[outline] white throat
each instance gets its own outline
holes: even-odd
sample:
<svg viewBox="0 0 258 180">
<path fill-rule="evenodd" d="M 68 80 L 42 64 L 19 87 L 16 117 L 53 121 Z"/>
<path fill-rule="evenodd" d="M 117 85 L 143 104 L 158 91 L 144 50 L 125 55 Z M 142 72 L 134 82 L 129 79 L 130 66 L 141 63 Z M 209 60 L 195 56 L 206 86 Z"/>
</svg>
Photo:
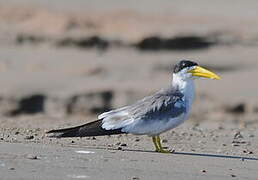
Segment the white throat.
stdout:
<svg viewBox="0 0 258 180">
<path fill-rule="evenodd" d="M 195 88 L 194 79 L 188 78 L 184 78 L 177 74 L 173 74 L 172 86 L 178 90 L 183 94 L 184 94 L 184 98 L 187 103 L 190 108 L 194 99 L 195 93 Z"/>
</svg>

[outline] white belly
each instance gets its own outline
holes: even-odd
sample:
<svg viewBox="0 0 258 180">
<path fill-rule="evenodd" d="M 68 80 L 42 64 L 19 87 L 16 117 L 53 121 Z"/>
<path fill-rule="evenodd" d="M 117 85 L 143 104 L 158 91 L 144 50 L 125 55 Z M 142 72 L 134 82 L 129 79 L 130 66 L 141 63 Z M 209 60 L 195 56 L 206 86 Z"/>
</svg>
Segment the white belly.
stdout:
<svg viewBox="0 0 258 180">
<path fill-rule="evenodd" d="M 126 132 L 128 133 L 140 135 L 143 134 L 152 136 L 161 134 L 162 133 L 174 128 L 181 124 L 187 119 L 188 115 L 186 113 L 181 115 L 176 118 L 172 118 L 168 120 L 150 120 L 149 122 L 147 121 L 140 123 L 133 124 L 122 129 Z"/>
</svg>

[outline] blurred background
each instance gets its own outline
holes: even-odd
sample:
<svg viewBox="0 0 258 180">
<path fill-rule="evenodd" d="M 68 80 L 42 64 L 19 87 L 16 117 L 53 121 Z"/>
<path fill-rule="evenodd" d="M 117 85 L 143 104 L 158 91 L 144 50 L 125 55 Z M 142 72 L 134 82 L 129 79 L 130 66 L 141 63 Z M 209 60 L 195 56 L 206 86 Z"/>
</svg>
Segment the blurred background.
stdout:
<svg viewBox="0 0 258 180">
<path fill-rule="evenodd" d="M 128 1 L 112 0 L 107 1 L 99 0 L 10 0 L 6 1 L 0 0 L 0 9 L 0 117 L 1 126 L 9 128 L 16 127 L 50 128 L 94 120 L 99 113 L 132 103 L 138 99 L 168 86 L 171 82 L 173 65 L 182 59 L 191 59 L 221 75 L 223 79 L 219 81 L 207 80 L 197 80 L 197 96 L 191 119 L 196 124 L 200 123 L 224 125 L 233 123 L 242 127 L 258 123 L 258 86 L 257 82 L 258 74 L 258 1 L 252 0 L 219 0 L 215 1 L 197 0 L 193 1 L 169 0 L 132 0 Z"/>
</svg>

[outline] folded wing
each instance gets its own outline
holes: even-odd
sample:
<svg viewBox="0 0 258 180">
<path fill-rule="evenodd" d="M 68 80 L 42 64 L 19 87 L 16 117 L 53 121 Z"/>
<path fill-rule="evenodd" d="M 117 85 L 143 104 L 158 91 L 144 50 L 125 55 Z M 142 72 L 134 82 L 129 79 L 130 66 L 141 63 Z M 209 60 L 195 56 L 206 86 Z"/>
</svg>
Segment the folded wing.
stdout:
<svg viewBox="0 0 258 180">
<path fill-rule="evenodd" d="M 157 119 L 165 121 L 170 118 L 173 118 L 179 116 L 186 111 L 186 108 L 183 99 L 183 94 L 179 92 L 172 89 L 166 89 L 168 90 L 163 90 L 151 96 L 149 96 L 141 100 L 130 106 L 128 106 L 101 114 L 98 118 L 102 119 L 102 128 L 109 130 L 120 129 L 126 131 L 127 127 L 131 125 L 135 125 L 138 123 L 142 123 L 143 121 L 147 121 L 151 122 L 153 120 L 157 120 Z"/>
</svg>

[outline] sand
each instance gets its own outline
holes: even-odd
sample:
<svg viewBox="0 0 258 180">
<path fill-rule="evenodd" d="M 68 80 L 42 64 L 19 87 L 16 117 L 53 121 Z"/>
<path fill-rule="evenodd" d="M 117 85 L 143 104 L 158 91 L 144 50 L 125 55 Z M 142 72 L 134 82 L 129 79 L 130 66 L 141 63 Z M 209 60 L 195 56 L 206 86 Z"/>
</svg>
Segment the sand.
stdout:
<svg viewBox="0 0 258 180">
<path fill-rule="evenodd" d="M 257 3 L 253 1 L 218 1 L 211 3 L 203 0 L 187 3 L 179 1 L 148 1 L 148 8 L 145 1 L 140 2 L 122 2 L 113 0 L 108 3 L 101 1 L 80 1 L 72 3 L 68 0 L 49 2 L 40 0 L 36 1 L 26 0 L 13 0 L 6 2 L 0 2 L 0 48 L 1 52 L 0 63 L 0 169 L 1 179 L 177 179 L 257 179 L 258 150 L 258 90 L 257 79 L 258 75 L 257 26 Z M 130 104 L 141 98 L 169 85 L 171 78 L 171 68 L 181 59 L 193 59 L 203 66 L 215 71 L 223 78 L 219 81 L 201 79 L 196 81 L 197 91 L 196 98 L 190 119 L 180 126 L 161 135 L 165 147 L 176 152 L 172 154 L 160 154 L 155 152 L 150 138 L 146 136 L 122 135 L 103 137 L 56 139 L 50 139 L 44 135 L 47 130 L 78 125 L 95 120 L 98 114 L 108 110 Z"/>
<path fill-rule="evenodd" d="M 199 153 L 194 153 L 187 155 L 180 153 L 171 155 L 169 154 L 161 154 L 145 151 L 132 151 L 130 150 L 120 151 L 82 147 L 68 147 L 52 146 L 40 144 L 13 144 L 1 143 L 1 158 L 5 159 L 0 161 L 1 169 L 1 176 L 5 179 L 93 179 L 163 179 L 233 179 L 256 179 L 257 175 L 257 160 L 251 160 L 243 159 L 233 156 L 215 156 L 208 154 Z"/>
</svg>

